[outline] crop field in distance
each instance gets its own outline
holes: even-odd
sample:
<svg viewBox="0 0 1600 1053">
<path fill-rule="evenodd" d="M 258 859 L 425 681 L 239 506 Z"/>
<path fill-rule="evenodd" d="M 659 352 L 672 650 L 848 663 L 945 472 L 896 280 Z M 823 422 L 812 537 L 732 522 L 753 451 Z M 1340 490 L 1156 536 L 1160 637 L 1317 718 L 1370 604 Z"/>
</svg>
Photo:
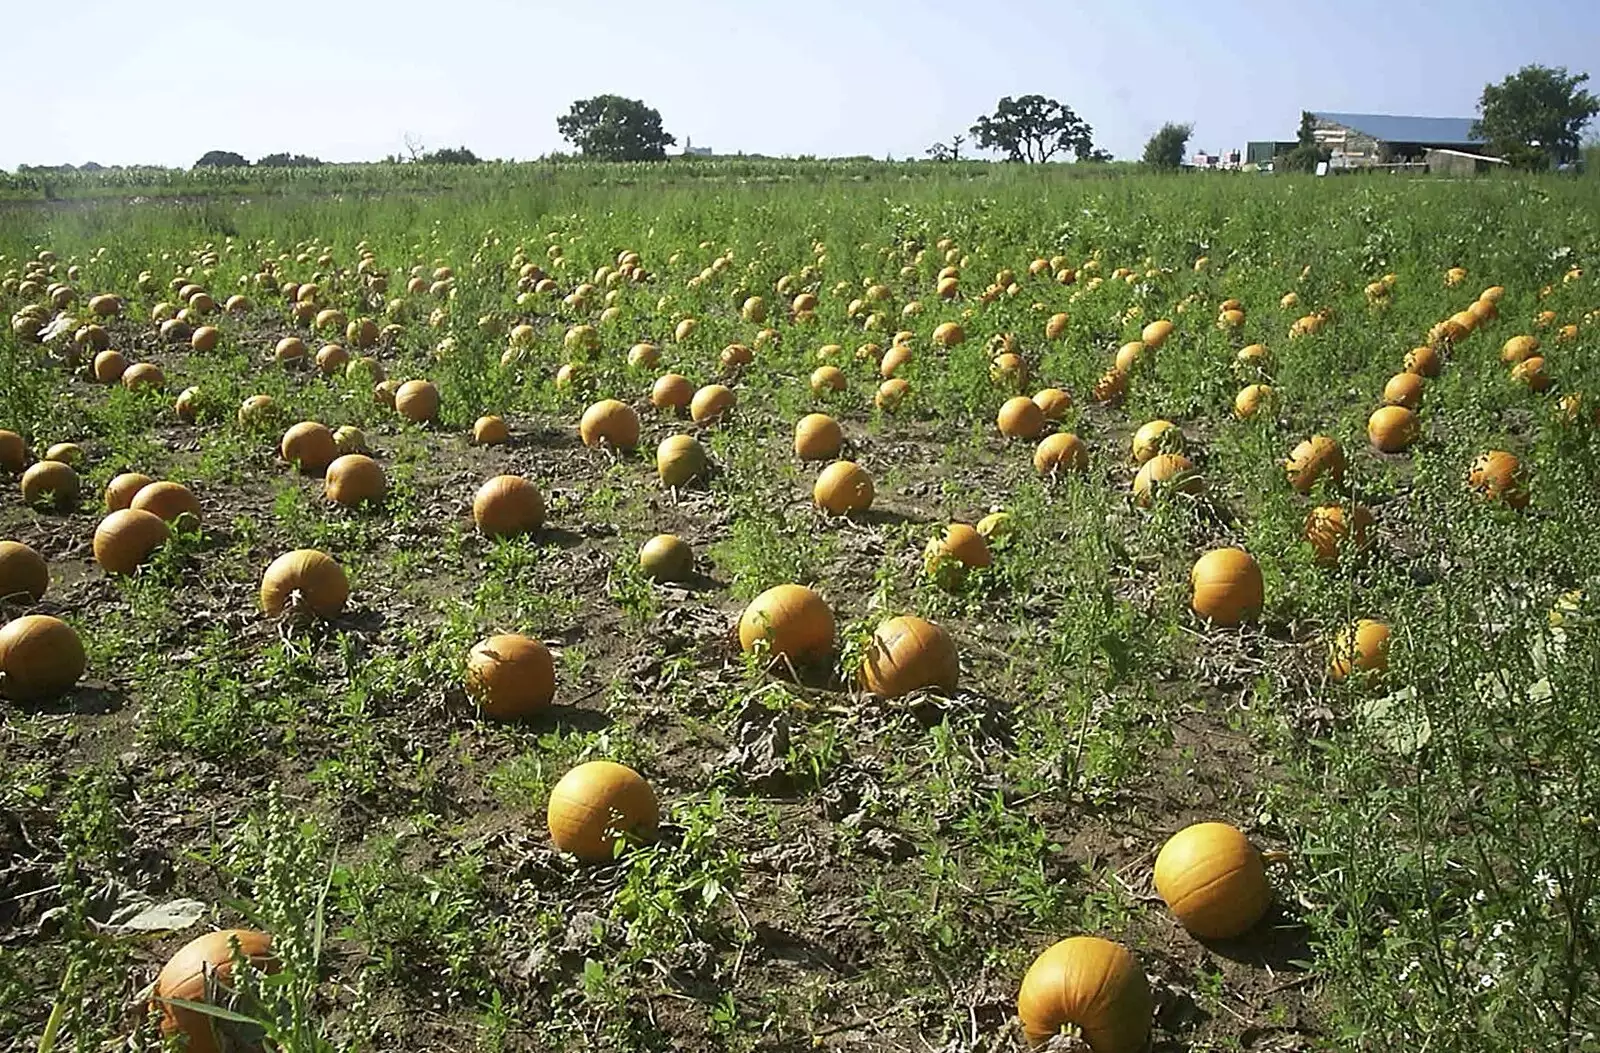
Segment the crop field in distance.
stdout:
<svg viewBox="0 0 1600 1053">
<path fill-rule="evenodd" d="M 0 1051 L 144 1051 L 927 1050 L 1600 1050 L 1600 179 L 1550 176 L 1494 179 L 1086 177 L 1003 166 L 699 165 L 691 178 L 647 166 L 498 167 L 456 187 L 322 173 L 234 194 L 180 186 L 0 206 L 0 669 Z M 181 947 L 221 929 L 204 972 L 162 971 Z"/>
</svg>

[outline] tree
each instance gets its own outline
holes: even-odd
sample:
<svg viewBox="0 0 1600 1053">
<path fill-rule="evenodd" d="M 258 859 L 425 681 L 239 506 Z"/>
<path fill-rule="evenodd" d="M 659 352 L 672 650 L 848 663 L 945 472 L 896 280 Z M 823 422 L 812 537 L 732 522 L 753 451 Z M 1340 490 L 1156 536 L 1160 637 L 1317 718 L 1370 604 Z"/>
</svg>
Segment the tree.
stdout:
<svg viewBox="0 0 1600 1053">
<path fill-rule="evenodd" d="M 310 156 L 281 152 L 264 156 L 255 163 L 257 167 L 312 167 L 321 166 L 326 163 L 316 157 Z"/>
<path fill-rule="evenodd" d="M 194 168 L 209 167 L 249 167 L 249 161 L 237 152 L 218 150 L 212 150 L 204 154 L 195 164 Z"/>
<path fill-rule="evenodd" d="M 948 143 L 936 142 L 926 150 L 926 155 L 935 162 L 953 162 L 961 160 L 961 147 L 967 140 L 967 136 L 960 134 L 955 134 Z"/>
<path fill-rule="evenodd" d="M 468 148 L 463 146 L 455 148 L 445 148 L 422 154 L 416 159 L 422 163 L 462 165 L 474 165 L 480 163 L 481 159 Z"/>
<path fill-rule="evenodd" d="M 1314 172 L 1319 164 L 1329 159 L 1330 154 L 1317 144 L 1315 133 L 1316 117 L 1311 113 L 1303 110 L 1297 136 L 1297 146 L 1288 152 L 1275 158 L 1275 168 L 1285 171 L 1308 173 Z"/>
<path fill-rule="evenodd" d="M 675 137 L 664 131 L 660 112 L 640 101 L 609 94 L 574 102 L 569 113 L 557 119 L 558 132 L 587 158 L 612 161 L 658 160 L 665 157 L 665 148 L 676 143 Z"/>
<path fill-rule="evenodd" d="M 1523 168 L 1543 168 L 1576 160 L 1580 153 L 1580 135 L 1587 122 L 1600 113 L 1600 100 L 1579 86 L 1590 80 L 1587 73 L 1569 74 L 1565 67 L 1552 68 L 1530 64 L 1497 84 L 1486 85 L 1478 102 L 1479 118 L 1473 125 L 1473 134 L 1485 140 L 1496 154 Z"/>
<path fill-rule="evenodd" d="M 1188 123 L 1181 124 L 1168 122 L 1151 136 L 1144 148 L 1143 163 L 1155 169 L 1174 170 L 1181 167 L 1187 143 L 1193 132 L 1193 125 Z"/>
<path fill-rule="evenodd" d="M 1067 106 L 1057 101 L 1036 94 L 1014 99 L 1008 96 L 1001 99 L 993 115 L 980 117 L 970 130 L 978 148 L 1001 150 L 1009 161 L 1044 162 L 1071 149 L 1081 161 L 1094 155 L 1091 126 Z"/>
</svg>

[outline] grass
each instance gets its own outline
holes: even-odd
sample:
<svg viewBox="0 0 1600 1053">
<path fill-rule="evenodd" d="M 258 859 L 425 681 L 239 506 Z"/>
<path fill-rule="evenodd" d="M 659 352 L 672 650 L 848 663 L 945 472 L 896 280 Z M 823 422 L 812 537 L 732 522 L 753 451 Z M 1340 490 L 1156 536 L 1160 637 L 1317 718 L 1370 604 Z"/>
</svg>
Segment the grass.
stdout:
<svg viewBox="0 0 1600 1053">
<path fill-rule="evenodd" d="M 748 162 L 703 165 L 324 169 L 301 173 L 79 174 L 5 184 L 0 195 L 172 199 L 0 212 L 0 304 L 17 311 L 22 273 L 44 248 L 81 294 L 123 293 L 127 311 L 106 324 L 116 347 L 167 371 L 164 395 L 96 386 L 8 328 L 0 338 L 0 420 L 36 453 L 67 439 L 86 448 L 80 507 L 41 513 L 0 490 L 0 532 L 46 554 L 55 580 L 42 606 L 84 635 L 89 674 L 64 700 L 0 710 L 0 1049 L 91 1049 L 137 1029 L 124 1011 L 175 948 L 211 926 L 254 924 L 274 933 L 284 971 L 244 981 L 236 1006 L 283 1051 L 628 1049 L 1005 1048 L 1017 984 L 1033 955 L 1068 934 L 1100 933 L 1133 948 L 1162 994 L 1155 1049 L 1223 1050 L 1294 1035 L 1308 1048 L 1481 1050 L 1600 1049 L 1599 715 L 1592 686 L 1600 669 L 1600 427 L 1556 410 L 1560 395 L 1595 391 L 1600 225 L 1593 180 L 1214 179 L 968 166 Z M 1167 835 L 1206 818 L 1232 822 L 1273 853 L 1274 909 L 1242 940 L 1207 947 L 1185 934 L 1150 890 L 1151 863 Z M 400 326 L 376 352 L 391 379 L 431 378 L 444 400 L 434 425 L 402 423 L 359 380 L 274 365 L 270 348 L 289 332 L 323 344 L 258 277 L 269 266 L 284 280 L 317 280 L 331 306 Z M 662 836 L 601 867 L 578 867 L 549 848 L 543 804 L 565 770 L 595 757 L 627 762 L 649 778 L 662 804 Z M 129 469 L 186 483 L 203 501 L 203 518 L 127 580 L 102 575 L 88 551 L 105 482 Z M 837 652 L 796 685 L 737 652 L 731 629 L 745 601 L 789 581 L 814 585 L 834 606 Z M 1489 284 L 1505 286 L 1498 318 L 1456 345 L 1424 390 L 1421 441 L 1398 456 L 1368 449 L 1365 420 L 1407 350 Z M 1040 479 L 1027 444 L 998 437 L 990 340 L 1010 333 L 1030 370 L 1023 394 L 1051 384 L 1073 396 L 1063 421 L 1092 451 L 1086 474 Z M 906 612 L 948 628 L 962 655 L 961 690 L 885 703 L 849 687 L 874 625 Z M 556 656 L 556 704 L 519 725 L 481 720 L 461 682 L 470 645 L 499 631 L 540 637 Z M 280 430 L 299 419 L 362 427 L 391 487 L 376 507 L 341 511 L 276 456 Z M 260 571 L 283 550 L 323 547 L 350 572 L 352 603 L 334 622 L 285 633 L 255 613 Z M 835 414 L 879 494 L 871 512 L 839 520 L 811 507 L 816 466 L 792 458 L 792 424 L 814 409 Z M 1242 544 L 1264 571 L 1265 610 L 1243 629 L 1205 626 L 1189 610 L 1189 570 L 1199 553 Z M 162 342 L 148 318 L 175 276 L 256 299 L 209 354 Z M 1155 417 L 1178 423 L 1207 492 L 1132 504 L 1131 434 Z M 545 494 L 548 525 L 536 536 L 487 541 L 467 511 L 478 483 L 501 472 L 525 475 Z M 988 567 L 945 589 L 923 570 L 928 538 L 1002 507 L 1013 526 Z M 1311 505 L 1355 498 L 1377 517 L 1375 543 L 1320 566 L 1301 534 Z M 1358 616 L 1393 626 L 1389 671 L 1380 682 L 1330 679 L 1328 641 Z M 645 394 L 663 371 L 734 387 L 738 408 L 705 427 L 649 408 Z M 1315 432 L 1337 437 L 1350 457 L 1345 483 L 1298 495 L 1281 469 L 1290 448 Z M 114 907 L 138 895 L 207 904 L 193 929 L 142 939 L 108 929 Z M 1484 501 L 1464 484 L 1474 457 L 1492 447 L 1516 453 L 1532 481 L 1527 510 Z M 584 449 L 574 427 L 585 405 L 611 395 L 640 408 L 638 452 Z M 1115 351 L 1158 317 L 1177 331 L 1139 366 L 1120 407 L 1089 397 Z M 693 545 L 699 574 L 681 587 L 651 584 L 637 567 L 639 545 L 666 531 Z M 707 480 L 670 492 L 655 479 L 655 443 L 693 432 L 713 461 Z M 913 332 L 903 408 L 875 409 L 878 368 L 855 349 Z M 1499 348 L 1519 332 L 1538 333 L 1556 385 L 1542 396 L 1509 382 Z M 556 384 L 567 329 L 582 322 L 601 334 L 575 386 Z M 1260 380 L 1278 391 L 1273 411 L 1237 421 L 1233 393 Z M 816 397 L 806 379 L 831 343 L 847 389 Z M 474 447 L 471 422 L 493 411 L 512 424 L 508 446 Z M 269 393 L 282 413 L 267 427 L 241 424 L 238 405 Z M 456 276 L 447 294 L 405 292 L 406 280 L 448 265 Z M 199 423 L 178 424 L 169 400 L 190 384 L 201 389 Z M 928 342 L 935 325 L 958 319 L 969 339 L 943 352 Z M 1027 265 L 1059 253 L 1079 271 L 1071 285 Z M 1290 339 L 1291 323 L 1319 307 L 1332 318 L 1322 333 Z M 624 249 L 639 252 L 648 281 L 610 277 Z M 662 347 L 659 371 L 625 364 L 639 340 Z M 533 326 L 533 346 L 502 365 L 507 332 Z M 735 375 L 718 364 L 732 342 L 760 348 Z M 739 315 L 751 295 L 766 299 L 772 335 Z M 381 294 L 356 271 L 364 248 L 390 280 Z M 1241 332 L 1215 326 L 1225 298 L 1246 305 Z M 553 277 L 555 296 L 518 285 L 528 263 Z M 946 264 L 960 267 L 958 299 L 933 294 Z M 1002 268 L 1017 275 L 1018 292 L 979 296 Z M 846 306 L 875 284 L 889 296 L 851 318 Z M 786 310 L 802 290 L 821 300 L 812 320 Z M 1394 293 L 1369 304 L 1365 286 L 1391 272 Z M 1266 343 L 1266 366 L 1240 365 L 1237 349 Z M 1044 339 L 1046 318 L 1070 315 L 1061 340 Z"/>
</svg>

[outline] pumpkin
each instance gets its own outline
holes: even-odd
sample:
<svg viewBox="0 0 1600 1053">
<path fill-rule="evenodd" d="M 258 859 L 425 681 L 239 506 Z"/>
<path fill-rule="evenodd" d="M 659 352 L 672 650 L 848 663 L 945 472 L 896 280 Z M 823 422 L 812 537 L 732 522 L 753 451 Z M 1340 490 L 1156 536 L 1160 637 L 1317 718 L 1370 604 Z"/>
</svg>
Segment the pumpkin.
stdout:
<svg viewBox="0 0 1600 1053">
<path fill-rule="evenodd" d="M 555 670 L 551 654 L 541 641 L 519 634 L 504 634 L 491 637 L 476 644 L 469 653 L 467 663 L 466 690 L 487 718 L 499 720 L 513 720 L 525 717 L 549 705 L 555 692 Z"/>
<path fill-rule="evenodd" d="M 0 694 L 19 702 L 36 702 L 56 698 L 69 691 L 82 675 L 86 666 L 86 656 L 79 636 L 71 626 L 56 618 L 44 615 L 29 615 L 13 620 L 0 629 Z"/>
<path fill-rule="evenodd" d="M 630 367 L 641 369 L 652 369 L 658 364 L 660 357 L 660 348 L 656 345 L 645 341 L 631 346 L 627 356 L 627 361 Z"/>
<path fill-rule="evenodd" d="M 879 364 L 879 372 L 882 377 L 887 378 L 894 376 L 901 367 L 911 359 L 912 352 L 910 347 L 903 344 L 895 343 L 884 354 Z"/>
<path fill-rule="evenodd" d="M 837 457 L 843 443 L 843 431 L 837 420 L 827 414 L 813 413 L 802 418 L 796 425 L 794 447 L 796 457 L 803 461 L 827 460 Z"/>
<path fill-rule="evenodd" d="M 1184 436 L 1180 429 L 1170 421 L 1159 419 L 1143 424 L 1135 433 L 1132 440 L 1132 455 L 1136 464 L 1143 464 L 1159 453 L 1166 452 L 1181 452 L 1184 448 Z"/>
<path fill-rule="evenodd" d="M 1237 419 L 1243 420 L 1252 418 L 1265 407 L 1269 407 L 1275 390 L 1267 384 L 1251 384 L 1240 390 L 1236 395 L 1234 401 L 1234 414 Z"/>
<path fill-rule="evenodd" d="M 1260 568 L 1253 557 L 1243 550 L 1235 547 L 1223 547 L 1206 552 L 1194 565 L 1191 572 L 1192 599 L 1191 608 L 1199 616 L 1221 626 L 1233 626 L 1257 616 L 1264 602 L 1264 584 Z"/>
<path fill-rule="evenodd" d="M 1015 530 L 1015 522 L 1010 513 L 1003 511 L 996 511 L 987 514 L 978 521 L 975 527 L 976 532 L 988 542 L 999 544 L 1011 537 Z"/>
<path fill-rule="evenodd" d="M 1036 448 L 1033 459 L 1034 468 L 1039 475 L 1048 476 L 1066 472 L 1085 472 L 1088 466 L 1088 449 L 1079 437 L 1069 432 L 1058 432 L 1043 439 Z"/>
<path fill-rule="evenodd" d="M 305 344 L 300 338 L 291 336 L 279 340 L 274 348 L 274 358 L 278 363 L 288 365 L 297 365 L 303 361 L 307 353 L 307 348 Z"/>
<path fill-rule="evenodd" d="M 348 370 L 350 362 L 350 356 L 348 352 L 343 346 L 336 344 L 329 344 L 322 347 L 318 352 L 315 358 L 316 367 L 324 376 L 331 376 L 342 370 Z"/>
<path fill-rule="evenodd" d="M 745 344 L 735 343 L 725 347 L 720 354 L 719 361 L 724 373 L 732 373 L 753 361 L 753 350 Z"/>
<path fill-rule="evenodd" d="M 665 410 L 670 409 L 680 411 L 689 406 L 693 398 L 694 390 L 692 384 L 687 378 L 675 373 L 668 373 L 657 379 L 652 388 L 651 395 L 651 403 L 658 409 Z"/>
<path fill-rule="evenodd" d="M 1236 362 L 1242 366 L 1259 366 L 1265 363 L 1268 356 L 1267 348 L 1263 344 L 1250 344 L 1239 350 L 1235 356 Z"/>
<path fill-rule="evenodd" d="M 1139 364 L 1146 350 L 1146 345 L 1141 341 L 1132 341 L 1124 344 L 1119 348 L 1114 358 L 1114 369 L 1126 373 L 1132 372 Z"/>
<path fill-rule="evenodd" d="M 236 942 L 241 956 L 261 972 L 274 973 L 280 967 L 271 952 L 271 936 L 261 931 L 234 929 L 205 934 L 189 942 L 171 958 L 158 975 L 152 1009 L 160 1011 L 162 1035 L 184 1035 L 189 1053 L 221 1053 L 234 1045 L 226 1041 L 218 1045 L 217 1032 L 228 1027 L 226 1023 L 200 1011 L 173 1004 L 163 999 L 176 999 L 189 1002 L 208 1003 L 214 994 L 232 990 L 234 964 L 233 948 Z"/>
<path fill-rule="evenodd" d="M 990 373 L 991 380 L 997 384 L 1013 388 L 1020 387 L 1028 378 L 1027 365 L 1020 355 L 1010 352 L 1005 352 L 995 357 L 991 362 Z"/>
<path fill-rule="evenodd" d="M 336 444 L 331 430 L 321 423 L 313 421 L 302 421 L 289 428 L 284 434 L 280 442 L 280 454 L 283 459 L 295 465 L 302 474 L 315 476 L 323 473 L 336 455 Z"/>
<path fill-rule="evenodd" d="M 1325 475 L 1336 486 L 1342 481 L 1346 465 L 1345 454 L 1338 442 L 1330 437 L 1322 435 L 1315 435 L 1298 444 L 1293 450 L 1285 466 L 1286 473 L 1291 486 L 1302 494 L 1309 493 L 1317 481 Z"/>
<path fill-rule="evenodd" d="M 629 837 L 653 839 L 659 823 L 659 805 L 653 789 L 635 770 L 611 761 L 597 760 L 581 764 L 568 771 L 552 789 L 547 808 L 547 824 L 554 847 L 585 862 L 607 862 L 615 857 L 617 844 Z"/>
<path fill-rule="evenodd" d="M 1042 1046 L 1065 1029 L 1076 1029 L 1094 1053 L 1140 1053 L 1145 1047 L 1153 1017 L 1153 1001 L 1148 981 L 1138 959 L 1122 945 L 1094 936 L 1076 936 L 1058 942 L 1039 955 L 1026 972 L 1017 997 L 1017 1012 L 1026 1041 L 1032 1046 Z"/>
<path fill-rule="evenodd" d="M 639 566 L 647 577 L 656 582 L 680 582 L 691 576 L 693 572 L 694 557 L 692 548 L 678 536 L 670 534 L 660 534 L 648 540 L 641 548 L 638 556 Z"/>
<path fill-rule="evenodd" d="M 333 432 L 336 451 L 341 455 L 352 453 L 362 453 L 367 452 L 367 447 L 365 435 L 359 428 L 349 425 L 343 425 Z"/>
<path fill-rule="evenodd" d="M 1420 429 L 1418 419 L 1414 411 L 1403 406 L 1387 405 L 1379 408 L 1370 415 L 1367 427 L 1370 444 L 1380 452 L 1393 453 L 1405 450 L 1417 440 Z"/>
<path fill-rule="evenodd" d="M 1223 822 L 1204 822 L 1187 827 L 1172 836 L 1161 849 L 1155 862 L 1154 879 L 1155 889 L 1178 920 L 1189 932 L 1203 939 L 1232 939 L 1245 933 L 1259 921 L 1271 903 L 1271 891 L 1260 854 L 1241 831 Z"/>
<path fill-rule="evenodd" d="M 1046 323 L 1045 332 L 1046 339 L 1053 341 L 1061 339 L 1064 335 L 1070 322 L 1068 314 L 1064 312 L 1059 312 L 1052 315 Z"/>
<path fill-rule="evenodd" d="M 1091 390 L 1092 397 L 1098 403 L 1114 406 L 1120 404 L 1126 394 L 1128 383 L 1128 372 L 1114 367 L 1102 375 Z"/>
<path fill-rule="evenodd" d="M 842 391 L 846 389 L 847 383 L 846 377 L 838 367 L 831 365 L 823 365 L 814 370 L 810 376 L 809 383 L 813 394 L 820 395 L 830 391 Z"/>
<path fill-rule="evenodd" d="M 504 419 L 496 415 L 486 415 L 475 421 L 473 428 L 473 441 L 479 445 L 498 445 L 507 442 L 509 438 L 509 429 Z"/>
<path fill-rule="evenodd" d="M 1512 454 L 1505 451 L 1492 450 L 1477 456 L 1469 472 L 1468 483 L 1471 488 L 1489 500 L 1502 500 L 1512 509 L 1521 509 L 1527 505 L 1529 498 L 1527 485 L 1519 460 Z"/>
<path fill-rule="evenodd" d="M 875 495 L 873 481 L 866 471 L 852 461 L 840 460 L 832 463 L 820 473 L 814 485 L 813 495 L 816 505 L 831 514 L 842 515 L 870 508 Z"/>
<path fill-rule="evenodd" d="M 768 589 L 753 600 L 741 615 L 738 628 L 741 650 L 750 654 L 763 639 L 774 656 L 781 655 L 796 663 L 826 656 L 833 648 L 835 621 L 832 611 L 820 595 L 808 588 L 794 584 L 782 584 Z"/>
<path fill-rule="evenodd" d="M 439 393 L 434 384 L 425 380 L 409 380 L 394 390 L 393 401 L 395 410 L 403 417 L 410 421 L 420 424 L 429 423 L 437 417 L 440 403 Z"/>
<path fill-rule="evenodd" d="M 1352 547 L 1359 553 L 1367 546 L 1373 520 L 1370 512 L 1362 505 L 1356 502 L 1349 510 L 1337 505 L 1318 506 L 1309 512 L 1304 529 L 1304 539 L 1312 545 L 1315 560 L 1319 565 L 1330 566 L 1339 563 L 1341 547 Z"/>
<path fill-rule="evenodd" d="M 1039 409 L 1047 421 L 1059 421 L 1072 406 L 1070 394 L 1060 389 L 1051 387 L 1042 389 L 1033 395 L 1032 400 Z"/>
<path fill-rule="evenodd" d="M 1414 409 L 1419 405 L 1423 392 L 1423 379 L 1418 373 L 1402 372 L 1391 377 L 1384 387 L 1383 398 L 1386 405 Z"/>
<path fill-rule="evenodd" d="M 170 538 L 170 528 L 161 517 L 147 510 L 129 508 L 110 513 L 98 526 L 93 537 L 93 551 L 96 560 L 106 572 L 118 575 L 130 575 Z"/>
<path fill-rule="evenodd" d="M 165 522 L 178 524 L 186 529 L 193 529 L 198 526 L 202 513 L 199 501 L 188 488 L 177 482 L 161 481 L 150 483 L 139 490 L 131 502 L 129 508 L 150 512 Z"/>
<path fill-rule="evenodd" d="M 270 395 L 258 394 L 246 398 L 241 404 L 238 414 L 239 423 L 247 428 L 270 422 L 276 415 L 277 409 L 275 401 Z"/>
<path fill-rule="evenodd" d="M 656 460 L 658 474 L 663 484 L 670 487 L 683 486 L 704 474 L 707 467 L 707 456 L 703 447 L 692 436 L 676 435 L 665 439 L 658 445 Z"/>
<path fill-rule="evenodd" d="M 344 609 L 349 595 L 348 579 L 342 567 L 329 554 L 313 549 L 299 549 L 281 555 L 268 566 L 261 581 L 259 596 L 261 608 L 268 617 L 277 618 L 287 613 L 298 618 L 308 613 L 322 619 L 332 619 Z"/>
<path fill-rule="evenodd" d="M 585 446 L 596 447 L 606 444 L 616 449 L 632 449 L 636 447 L 639 439 L 640 423 L 636 412 L 629 406 L 615 399 L 604 399 L 589 406 L 580 419 L 579 434 Z"/>
<path fill-rule="evenodd" d="M 1046 421 L 1043 411 L 1032 399 L 1024 396 L 1014 396 L 1003 403 L 997 416 L 997 427 L 1002 435 L 1011 438 L 1034 439 L 1043 431 Z"/>
<path fill-rule="evenodd" d="M 0 470 L 13 473 L 21 473 L 27 465 L 28 455 L 26 444 L 18 433 L 8 430 L 0 430 Z"/>
<path fill-rule="evenodd" d="M 104 501 L 107 513 L 130 507 L 134 497 L 140 490 L 154 482 L 150 477 L 139 473 L 123 473 L 113 478 L 107 486 Z"/>
<path fill-rule="evenodd" d="M 1553 380 L 1546 370 L 1546 361 L 1542 356 L 1534 355 L 1516 364 L 1511 371 L 1511 380 L 1524 385 L 1535 393 L 1541 393 L 1549 389 Z"/>
<path fill-rule="evenodd" d="M 710 423 L 718 420 L 733 408 L 736 400 L 733 391 L 722 384 L 711 384 L 703 387 L 695 392 L 690 402 L 690 418 L 697 423 Z"/>
<path fill-rule="evenodd" d="M 910 389 L 909 383 L 903 378 L 896 377 L 885 381 L 879 386 L 874 398 L 874 405 L 881 411 L 891 413 L 897 410 Z"/>
<path fill-rule="evenodd" d="M 940 323 L 934 330 L 931 339 L 935 345 L 945 348 L 955 347 L 964 342 L 966 337 L 965 331 L 959 323 L 952 321 Z"/>
<path fill-rule="evenodd" d="M 1341 629 L 1330 646 L 1330 659 L 1329 672 L 1332 680 L 1343 682 L 1353 674 L 1365 674 L 1380 675 L 1386 671 L 1391 630 L 1387 624 L 1369 619 L 1361 619 Z"/>
<path fill-rule="evenodd" d="M 886 699 L 898 699 L 913 691 L 935 687 L 946 693 L 954 692 L 959 676 L 959 660 L 953 640 L 942 627 L 913 615 L 888 618 L 877 627 L 865 652 L 860 672 L 861 685 L 867 690 Z"/>
<path fill-rule="evenodd" d="M 23 543 L 7 540 L 0 540 L 0 601 L 36 603 L 42 598 L 48 587 L 50 579 L 48 567 L 43 557 L 33 548 Z"/>
<path fill-rule="evenodd" d="M 964 582 L 969 569 L 991 566 L 992 557 L 985 537 L 972 527 L 961 523 L 951 523 L 940 536 L 930 539 L 924 550 L 924 569 L 941 587 L 950 590 L 959 589 Z"/>
<path fill-rule="evenodd" d="M 356 507 L 364 502 L 381 500 L 387 490 L 387 482 L 382 467 L 371 457 L 358 453 L 340 455 L 329 465 L 325 474 L 325 496 L 334 503 L 347 507 Z"/>
<path fill-rule="evenodd" d="M 129 364 L 126 358 L 121 352 L 114 350 L 104 350 L 95 355 L 92 367 L 95 378 L 101 384 L 114 384 L 120 381 Z"/>
<path fill-rule="evenodd" d="M 515 475 L 500 475 L 487 480 L 476 491 L 472 506 L 475 524 L 481 533 L 490 538 L 504 537 L 531 533 L 538 530 L 544 522 L 545 508 L 542 496 L 537 487 L 526 479 Z"/>
<path fill-rule="evenodd" d="M 79 476 L 69 464 L 53 460 L 42 460 L 32 465 L 23 473 L 20 484 L 23 501 L 30 506 L 51 505 L 59 508 L 70 507 L 75 504 L 80 490 Z"/>
<path fill-rule="evenodd" d="M 191 386 L 181 391 L 174 403 L 174 413 L 180 421 L 187 423 L 193 423 L 196 419 L 200 410 L 201 390 L 198 386 Z"/>
<path fill-rule="evenodd" d="M 145 389 L 162 389 L 165 385 L 165 376 L 158 366 L 150 363 L 137 363 L 128 367 L 121 376 L 122 386 L 130 392 Z"/>
<path fill-rule="evenodd" d="M 81 463 L 84 457 L 84 451 L 78 444 L 70 442 L 62 442 L 51 445 L 46 451 L 43 460 L 58 462 L 72 466 Z"/>
<path fill-rule="evenodd" d="M 1174 331 L 1173 323 L 1164 319 L 1160 319 L 1147 324 L 1141 332 L 1141 341 L 1149 348 L 1153 350 L 1158 349 L 1168 340 Z"/>
<path fill-rule="evenodd" d="M 1510 366 L 1534 356 L 1540 348 L 1540 342 L 1537 337 L 1530 335 L 1515 335 L 1506 340 L 1502 347 L 1501 356 L 1502 361 Z"/>
<path fill-rule="evenodd" d="M 1142 465 L 1135 477 L 1132 486 L 1135 503 L 1141 507 L 1150 507 L 1158 495 L 1173 491 L 1196 495 L 1204 492 L 1204 480 L 1195 472 L 1193 463 L 1181 453 L 1162 453 L 1153 457 Z"/>
<path fill-rule="evenodd" d="M 364 379 L 370 383 L 377 384 L 387 379 L 386 372 L 379 360 L 371 356 L 362 356 L 350 360 L 345 367 L 346 378 L 351 380 Z"/>
<path fill-rule="evenodd" d="M 1415 373 L 1424 377 L 1435 377 L 1439 374 L 1442 363 L 1439 352 L 1430 346 L 1422 346 L 1413 349 L 1406 354 L 1404 361 L 1405 371 Z"/>
</svg>

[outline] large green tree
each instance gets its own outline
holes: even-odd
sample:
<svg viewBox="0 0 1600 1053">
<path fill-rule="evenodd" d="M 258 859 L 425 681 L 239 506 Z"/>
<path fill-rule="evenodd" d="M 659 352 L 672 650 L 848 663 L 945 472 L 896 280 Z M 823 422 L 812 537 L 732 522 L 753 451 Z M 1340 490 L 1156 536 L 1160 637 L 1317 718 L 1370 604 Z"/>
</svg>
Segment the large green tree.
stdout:
<svg viewBox="0 0 1600 1053">
<path fill-rule="evenodd" d="M 1569 74 L 1565 67 L 1553 68 L 1529 64 L 1499 83 L 1485 86 L 1478 104 L 1479 116 L 1472 130 L 1486 141 L 1495 153 L 1521 167 L 1540 168 L 1575 160 L 1579 156 L 1581 131 L 1600 111 L 1600 100 L 1580 86 L 1590 79 L 1587 73 Z"/>
<path fill-rule="evenodd" d="M 1168 122 L 1152 135 L 1145 145 L 1143 156 L 1144 164 L 1155 169 L 1174 170 L 1181 167 L 1187 143 L 1193 132 L 1193 124 Z"/>
<path fill-rule="evenodd" d="M 557 119 L 558 131 L 587 158 L 615 161 L 659 160 L 665 156 L 665 148 L 675 143 L 675 137 L 664 131 L 661 114 L 641 101 L 608 94 L 574 102 L 569 113 Z"/>
<path fill-rule="evenodd" d="M 980 117 L 970 130 L 978 148 L 1002 151 L 1008 161 L 1027 162 L 1045 162 L 1070 150 L 1076 154 L 1078 160 L 1107 160 L 1110 156 L 1094 149 L 1091 126 L 1069 107 L 1055 100 L 1035 94 L 1014 98 L 1008 96 L 1001 99 L 994 114 Z"/>
</svg>

